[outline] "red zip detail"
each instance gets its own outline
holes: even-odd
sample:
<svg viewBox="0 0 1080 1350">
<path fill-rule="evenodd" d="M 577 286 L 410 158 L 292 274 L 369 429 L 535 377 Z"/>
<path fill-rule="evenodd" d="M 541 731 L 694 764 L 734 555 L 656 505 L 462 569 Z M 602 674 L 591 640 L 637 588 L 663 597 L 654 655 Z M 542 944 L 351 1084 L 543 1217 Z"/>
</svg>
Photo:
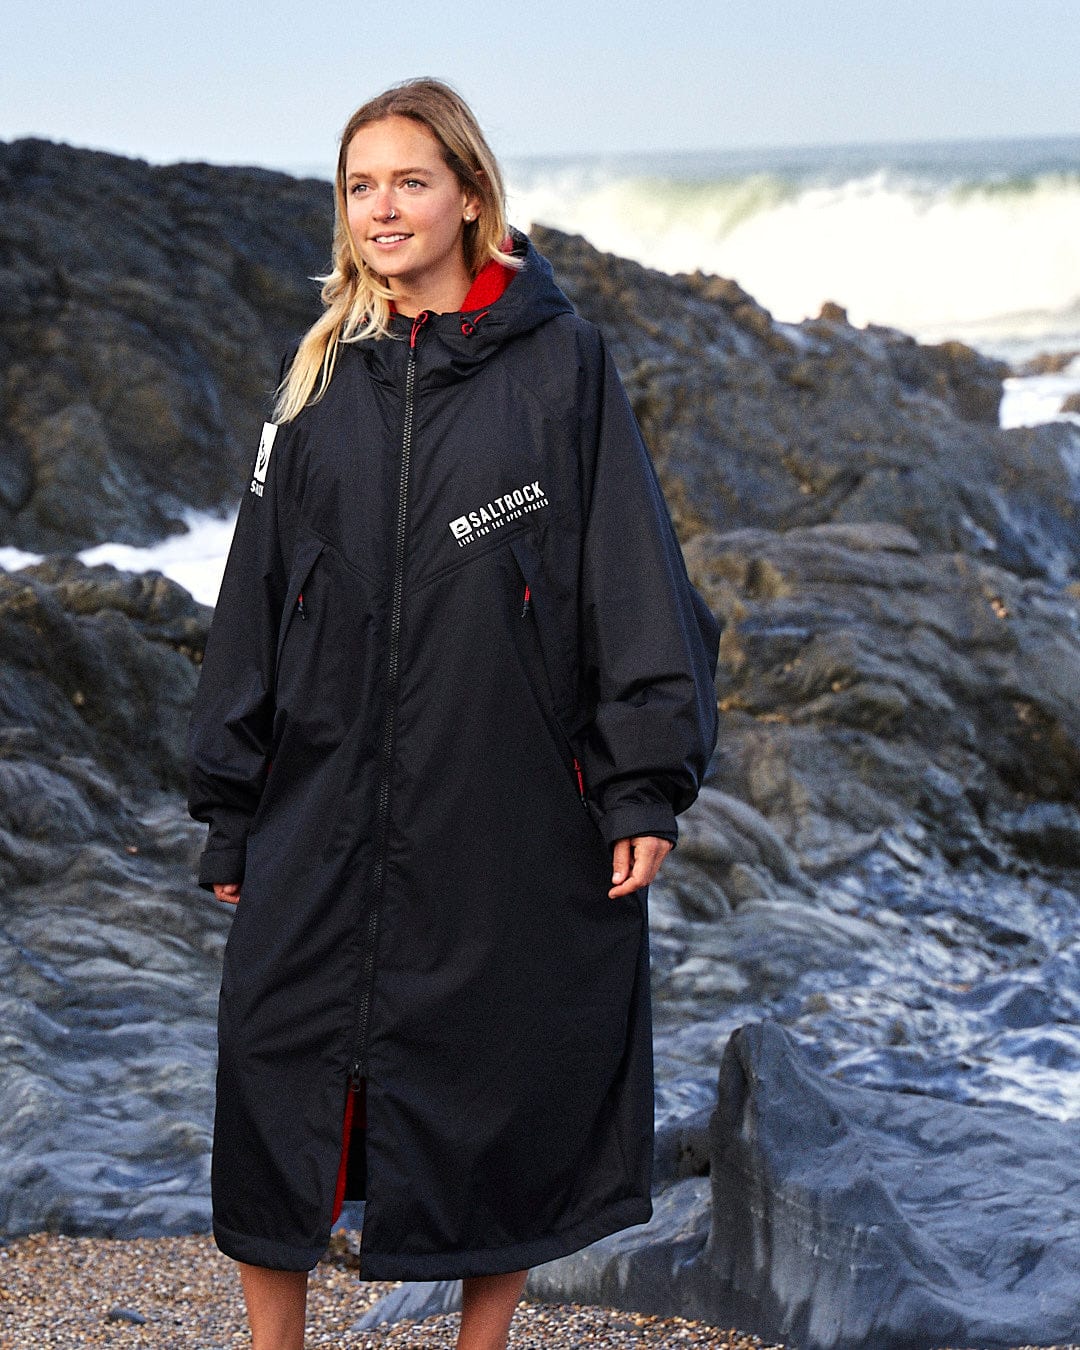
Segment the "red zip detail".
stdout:
<svg viewBox="0 0 1080 1350">
<path fill-rule="evenodd" d="M 429 312 L 425 310 L 417 314 L 413 320 L 410 337 L 410 349 L 415 348 L 421 327 L 427 322 L 430 316 Z"/>
<path fill-rule="evenodd" d="M 525 587 L 523 605 L 521 613 L 521 617 L 525 617 L 529 608 L 530 600 L 530 588 L 527 583 Z"/>
<path fill-rule="evenodd" d="M 584 803 L 585 798 L 585 792 L 582 771 L 578 760 L 575 756 L 573 763 L 578 785 L 579 793 Z"/>
</svg>

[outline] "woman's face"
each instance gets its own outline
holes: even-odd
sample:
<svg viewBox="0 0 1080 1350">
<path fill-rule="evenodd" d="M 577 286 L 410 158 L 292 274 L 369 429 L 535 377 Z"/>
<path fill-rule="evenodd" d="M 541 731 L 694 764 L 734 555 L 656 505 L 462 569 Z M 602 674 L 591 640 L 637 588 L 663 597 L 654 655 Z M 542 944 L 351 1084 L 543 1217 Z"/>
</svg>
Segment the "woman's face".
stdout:
<svg viewBox="0 0 1080 1350">
<path fill-rule="evenodd" d="M 438 141 L 426 126 L 410 118 L 391 116 L 359 128 L 350 142 L 346 153 L 345 180 L 348 226 L 357 250 L 371 269 L 385 278 L 397 297 L 414 313 L 425 307 L 444 313 L 459 308 L 471 283 L 464 260 L 463 235 L 465 220 L 478 214 L 479 200 L 466 191 L 444 161 Z"/>
</svg>

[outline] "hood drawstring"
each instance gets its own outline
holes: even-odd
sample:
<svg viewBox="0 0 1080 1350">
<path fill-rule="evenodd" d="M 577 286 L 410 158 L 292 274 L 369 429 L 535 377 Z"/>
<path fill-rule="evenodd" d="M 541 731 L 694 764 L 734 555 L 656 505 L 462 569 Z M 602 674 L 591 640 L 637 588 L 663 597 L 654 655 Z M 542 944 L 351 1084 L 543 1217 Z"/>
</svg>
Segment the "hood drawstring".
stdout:
<svg viewBox="0 0 1080 1350">
<path fill-rule="evenodd" d="M 464 336 L 471 337 L 475 331 L 476 327 L 479 323 L 490 311 L 485 309 L 471 320 L 467 319 L 463 319 L 461 325 L 461 331 Z"/>
</svg>

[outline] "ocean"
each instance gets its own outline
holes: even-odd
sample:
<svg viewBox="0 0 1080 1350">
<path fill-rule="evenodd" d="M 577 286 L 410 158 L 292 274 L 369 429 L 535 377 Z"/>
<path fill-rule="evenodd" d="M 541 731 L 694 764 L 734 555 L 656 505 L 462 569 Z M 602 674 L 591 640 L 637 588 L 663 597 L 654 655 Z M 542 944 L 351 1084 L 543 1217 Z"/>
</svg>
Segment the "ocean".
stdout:
<svg viewBox="0 0 1080 1350">
<path fill-rule="evenodd" d="M 854 324 L 879 323 L 900 328 L 929 343 L 953 337 L 1016 363 L 1039 352 L 1080 349 L 1080 138 L 730 151 L 666 156 L 582 157 L 508 162 L 511 217 L 517 224 L 538 222 L 582 235 L 598 247 L 670 273 L 700 270 L 734 278 L 781 321 L 796 321 L 816 314 L 826 299 L 842 304 Z"/>
<path fill-rule="evenodd" d="M 794 322 L 816 314 L 826 299 L 843 305 L 853 324 L 878 323 L 900 328 L 927 343 L 956 338 L 1018 367 L 1036 355 L 1080 353 L 1080 137 L 719 151 L 707 153 L 508 159 L 505 163 L 511 221 L 524 229 L 537 222 L 582 235 L 595 246 L 670 273 L 701 271 L 732 277 L 780 320 Z M 233 521 L 192 513 L 188 533 L 143 550 L 107 543 L 79 554 L 88 563 L 107 561 L 131 570 L 161 569 L 208 604 L 215 601 Z M 1061 369 L 1007 379 L 1000 420 L 1007 427 L 1080 418 L 1060 411 L 1065 397 L 1080 390 L 1080 354 Z M 10 568 L 35 560 L 34 555 L 0 547 L 0 564 Z M 326 177 L 331 170 L 297 166 L 297 173 Z"/>
</svg>

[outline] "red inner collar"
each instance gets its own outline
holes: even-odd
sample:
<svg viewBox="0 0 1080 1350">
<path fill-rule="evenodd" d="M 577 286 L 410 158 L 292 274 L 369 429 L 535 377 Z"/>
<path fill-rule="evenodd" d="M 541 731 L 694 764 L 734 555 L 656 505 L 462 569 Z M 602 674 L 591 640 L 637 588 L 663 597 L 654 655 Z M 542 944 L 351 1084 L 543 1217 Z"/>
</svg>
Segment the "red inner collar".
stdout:
<svg viewBox="0 0 1080 1350">
<path fill-rule="evenodd" d="M 473 282 L 461 307 L 461 313 L 489 307 L 502 296 L 515 274 L 513 270 L 492 257 L 483 267 Z M 510 240 L 503 243 L 503 251 L 509 251 Z"/>
<path fill-rule="evenodd" d="M 472 283 L 459 312 L 468 312 L 487 308 L 501 297 L 516 274 L 515 270 L 492 258 L 486 263 Z M 509 235 L 502 243 L 503 252 L 510 252 L 514 242 Z M 397 313 L 396 304 L 391 300 L 389 309 L 393 315 Z"/>
</svg>

